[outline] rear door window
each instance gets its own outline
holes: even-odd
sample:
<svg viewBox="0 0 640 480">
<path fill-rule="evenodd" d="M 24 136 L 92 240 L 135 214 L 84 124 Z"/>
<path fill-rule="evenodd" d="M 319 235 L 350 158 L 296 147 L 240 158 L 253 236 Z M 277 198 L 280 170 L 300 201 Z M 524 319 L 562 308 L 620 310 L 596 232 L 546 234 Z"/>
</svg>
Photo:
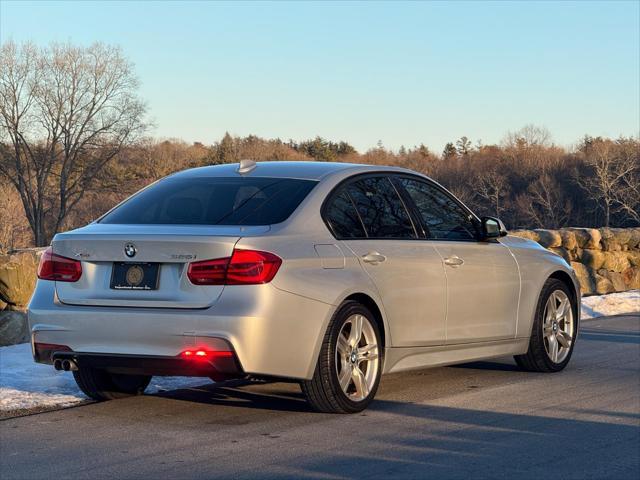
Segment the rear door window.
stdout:
<svg viewBox="0 0 640 480">
<path fill-rule="evenodd" d="M 391 181 L 386 176 L 372 177 L 363 178 L 348 184 L 345 189 L 352 201 L 363 223 L 368 238 L 416 238 L 416 234 L 410 217 L 403 203 Z"/>
<path fill-rule="evenodd" d="M 215 177 L 193 178 L 174 178 L 170 177 L 157 183 L 138 193 L 104 216 L 99 223 L 116 224 L 156 224 L 179 225 L 268 225 L 282 222 L 288 218 L 318 182 L 309 180 L 258 177 L 254 178 L 233 178 Z"/>
</svg>

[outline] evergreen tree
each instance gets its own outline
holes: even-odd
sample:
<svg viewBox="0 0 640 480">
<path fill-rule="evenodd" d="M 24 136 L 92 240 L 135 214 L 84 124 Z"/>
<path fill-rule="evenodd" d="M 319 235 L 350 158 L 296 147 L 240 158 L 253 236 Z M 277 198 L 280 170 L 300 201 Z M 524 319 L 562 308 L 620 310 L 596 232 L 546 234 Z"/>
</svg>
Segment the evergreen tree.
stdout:
<svg viewBox="0 0 640 480">
<path fill-rule="evenodd" d="M 232 163 L 237 161 L 235 149 L 234 140 L 228 132 L 226 132 L 223 138 L 217 147 L 217 153 L 216 157 L 217 162 L 222 164 L 227 163 Z"/>
<path fill-rule="evenodd" d="M 465 136 L 463 136 L 456 142 L 457 152 L 459 156 L 464 157 L 468 156 L 470 152 L 472 149 L 472 144 L 470 140 Z"/>
<path fill-rule="evenodd" d="M 446 144 L 444 149 L 442 155 L 443 160 L 450 160 L 456 158 L 458 153 L 456 148 L 452 142 L 450 142 Z"/>
</svg>

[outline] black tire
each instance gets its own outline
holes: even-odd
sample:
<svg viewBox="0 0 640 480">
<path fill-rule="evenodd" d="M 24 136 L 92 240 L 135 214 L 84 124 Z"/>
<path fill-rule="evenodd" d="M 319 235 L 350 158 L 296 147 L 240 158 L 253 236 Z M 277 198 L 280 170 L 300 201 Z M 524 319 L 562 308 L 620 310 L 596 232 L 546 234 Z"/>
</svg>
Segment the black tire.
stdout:
<svg viewBox="0 0 640 480">
<path fill-rule="evenodd" d="M 80 389 L 89 397 L 98 401 L 110 400 L 133 396 L 142 394 L 150 382 L 152 377 L 143 375 L 135 375 L 115 374 L 99 369 L 85 367 L 73 372 L 74 378 Z"/>
<path fill-rule="evenodd" d="M 528 350 L 525 354 L 513 356 L 517 364 L 523 370 L 535 372 L 557 372 L 563 370 L 570 361 L 574 348 L 579 326 L 578 323 L 577 308 L 575 296 L 564 282 L 550 277 L 544 284 L 538 301 L 529 344 Z M 557 290 L 563 291 L 569 297 L 573 316 L 574 325 L 571 342 L 568 354 L 562 362 L 557 363 L 551 360 L 546 351 L 544 343 L 543 327 L 545 307 L 550 295 Z"/>
<path fill-rule="evenodd" d="M 314 375 L 311 380 L 301 382 L 301 388 L 309 403 L 315 411 L 329 413 L 356 413 L 365 409 L 375 397 L 380 380 L 384 358 L 383 359 L 384 350 L 379 329 L 374 316 L 366 307 L 356 301 L 347 301 L 339 307 L 330 322 L 324 337 Z M 350 316 L 356 314 L 364 315 L 373 328 L 379 353 L 379 359 L 377 375 L 368 395 L 363 400 L 353 401 L 345 394 L 339 384 L 335 361 L 337 340 L 343 326 Z"/>
</svg>

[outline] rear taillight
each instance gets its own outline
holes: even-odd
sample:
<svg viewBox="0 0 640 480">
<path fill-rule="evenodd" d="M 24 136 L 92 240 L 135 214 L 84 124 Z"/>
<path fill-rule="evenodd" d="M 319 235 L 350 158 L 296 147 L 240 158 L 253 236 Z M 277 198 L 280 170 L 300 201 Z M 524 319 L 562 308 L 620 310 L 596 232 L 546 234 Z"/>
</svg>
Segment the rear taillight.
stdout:
<svg viewBox="0 0 640 480">
<path fill-rule="evenodd" d="M 192 284 L 199 285 L 224 285 L 227 268 L 230 258 L 224 258 L 220 259 L 210 260 L 190 263 L 188 269 L 187 275 Z"/>
<path fill-rule="evenodd" d="M 53 253 L 52 247 L 48 247 L 42 254 L 38 268 L 37 274 L 38 278 L 45 280 L 52 280 L 64 282 L 75 282 L 79 280 L 82 274 L 82 267 L 80 261 L 64 257 Z"/>
<path fill-rule="evenodd" d="M 276 274 L 282 262 L 280 258 L 272 253 L 249 250 L 235 250 L 232 256 L 227 269 L 226 283 L 230 285 L 239 284 L 261 284 L 270 282 Z"/>
<path fill-rule="evenodd" d="M 196 285 L 243 285 L 268 283 L 274 278 L 282 262 L 280 258 L 272 253 L 252 250 L 234 250 L 232 256 L 228 258 L 201 261 L 189 264 L 187 275 L 190 281 Z"/>
</svg>

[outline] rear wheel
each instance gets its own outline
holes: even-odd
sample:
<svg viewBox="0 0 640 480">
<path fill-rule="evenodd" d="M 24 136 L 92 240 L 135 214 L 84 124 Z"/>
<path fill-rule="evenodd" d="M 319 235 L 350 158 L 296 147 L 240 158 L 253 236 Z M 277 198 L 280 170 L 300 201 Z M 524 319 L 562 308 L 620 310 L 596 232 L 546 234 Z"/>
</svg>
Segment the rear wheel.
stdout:
<svg viewBox="0 0 640 480">
<path fill-rule="evenodd" d="M 110 373 L 104 370 L 85 367 L 73 372 L 76 383 L 85 394 L 91 398 L 98 401 L 117 399 L 142 394 L 150 382 L 152 377 L 144 375 L 130 375 Z"/>
<path fill-rule="evenodd" d="M 548 279 L 543 287 L 538 304 L 528 350 L 526 354 L 514 357 L 518 365 L 525 370 L 543 372 L 555 372 L 564 369 L 568 363 L 572 354 L 578 329 L 577 320 L 577 307 L 572 299 L 573 295 L 566 284 L 556 279 Z"/>
<path fill-rule="evenodd" d="M 314 376 L 311 380 L 301 382 L 302 391 L 313 408 L 318 411 L 332 413 L 354 413 L 364 410 L 375 396 L 380 381 L 383 350 L 380 332 L 372 314 L 365 306 L 353 301 L 344 303 L 338 310 L 331 321 L 324 338 Z"/>
</svg>

